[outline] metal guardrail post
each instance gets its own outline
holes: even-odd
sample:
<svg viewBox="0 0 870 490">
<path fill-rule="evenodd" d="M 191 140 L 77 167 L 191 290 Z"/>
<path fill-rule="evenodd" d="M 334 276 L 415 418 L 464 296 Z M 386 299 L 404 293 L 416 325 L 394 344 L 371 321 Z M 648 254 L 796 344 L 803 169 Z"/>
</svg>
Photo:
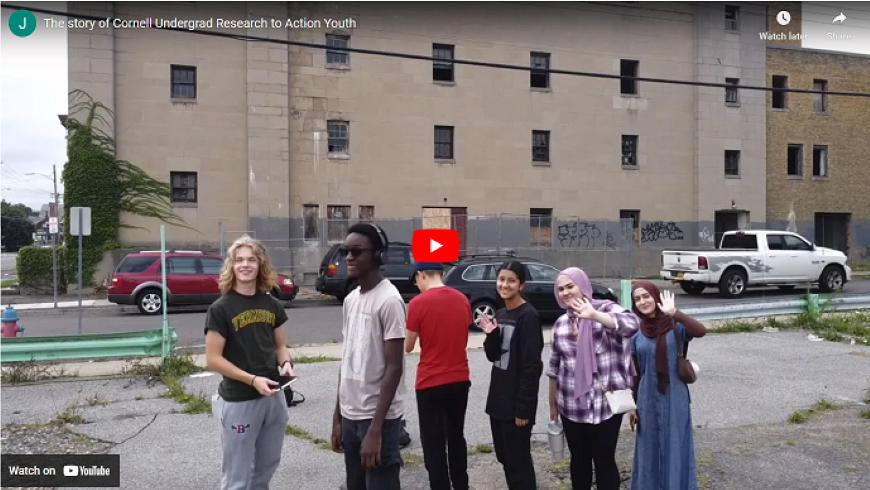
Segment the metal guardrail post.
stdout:
<svg viewBox="0 0 870 490">
<path fill-rule="evenodd" d="M 224 228 L 224 224 L 221 220 L 218 224 L 219 228 L 219 243 L 220 255 L 223 256 L 225 255 L 225 249 Z"/>
<path fill-rule="evenodd" d="M 631 295 L 632 281 L 629 279 L 622 279 L 620 282 L 620 303 L 622 307 L 630 311 L 632 310 L 632 300 Z"/>
<path fill-rule="evenodd" d="M 162 316 L 163 320 L 162 329 L 162 359 L 165 360 L 169 355 L 171 351 L 169 335 L 169 331 L 167 307 L 166 269 L 167 267 L 166 256 L 165 225 L 161 225 L 161 256 L 162 294 Z"/>
<path fill-rule="evenodd" d="M 807 294 L 807 306 L 810 317 L 814 323 L 818 323 L 820 319 L 820 315 L 819 294 Z"/>
</svg>

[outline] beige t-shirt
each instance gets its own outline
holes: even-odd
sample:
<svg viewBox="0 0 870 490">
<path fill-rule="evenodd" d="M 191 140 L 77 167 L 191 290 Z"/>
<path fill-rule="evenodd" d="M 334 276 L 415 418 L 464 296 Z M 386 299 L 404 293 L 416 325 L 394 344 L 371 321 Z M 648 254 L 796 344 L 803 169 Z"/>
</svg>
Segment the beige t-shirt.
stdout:
<svg viewBox="0 0 870 490">
<path fill-rule="evenodd" d="M 363 295 L 358 287 L 345 298 L 343 309 L 343 337 L 344 341 L 340 379 L 339 396 L 341 415 L 350 420 L 363 420 L 373 418 L 376 410 L 386 367 L 384 341 L 392 339 L 404 339 L 406 321 L 405 304 L 396 287 L 388 280 L 384 279 L 374 288 Z M 404 371 L 386 418 L 391 419 L 403 417 L 402 400 L 406 393 Z M 404 369 L 404 346 L 402 363 Z"/>
</svg>

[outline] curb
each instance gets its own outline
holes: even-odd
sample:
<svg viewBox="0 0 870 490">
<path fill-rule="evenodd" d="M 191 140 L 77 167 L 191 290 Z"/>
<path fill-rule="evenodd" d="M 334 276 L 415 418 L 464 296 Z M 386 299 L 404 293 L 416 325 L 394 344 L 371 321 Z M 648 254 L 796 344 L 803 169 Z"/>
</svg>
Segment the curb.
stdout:
<svg viewBox="0 0 870 490">
<path fill-rule="evenodd" d="M 73 311 L 79 310 L 78 304 L 71 306 L 58 306 L 58 308 L 54 308 L 53 302 L 43 303 L 27 303 L 3 302 L 4 306 L 11 306 L 16 309 L 20 313 L 37 312 L 41 313 L 46 312 Z M 111 303 L 105 303 L 106 299 L 94 299 L 83 299 L 83 303 L 92 301 L 100 302 L 96 304 L 82 304 L 82 310 L 102 310 L 117 309 L 121 310 L 128 308 L 132 311 L 137 311 L 135 305 L 123 305 Z M 335 302 L 335 298 L 331 296 L 319 297 L 321 296 L 313 296 L 309 297 L 297 297 L 286 304 L 291 305 L 298 303 Z M 195 308 L 201 306 L 204 308 L 209 305 L 188 305 L 190 306 L 170 307 L 170 313 L 179 308 Z M 59 303 L 68 303 L 68 301 L 59 301 Z"/>
</svg>

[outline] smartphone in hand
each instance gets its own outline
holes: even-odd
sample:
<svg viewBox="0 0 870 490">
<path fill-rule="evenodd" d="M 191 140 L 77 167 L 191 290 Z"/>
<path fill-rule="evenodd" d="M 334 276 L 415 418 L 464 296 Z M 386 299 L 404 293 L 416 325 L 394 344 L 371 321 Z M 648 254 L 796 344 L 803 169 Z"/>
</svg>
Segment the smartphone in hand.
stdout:
<svg viewBox="0 0 870 490">
<path fill-rule="evenodd" d="M 276 381 L 280 384 L 276 387 L 271 388 L 276 392 L 287 389 L 290 385 L 294 383 L 298 378 L 297 376 L 279 376 Z"/>
</svg>

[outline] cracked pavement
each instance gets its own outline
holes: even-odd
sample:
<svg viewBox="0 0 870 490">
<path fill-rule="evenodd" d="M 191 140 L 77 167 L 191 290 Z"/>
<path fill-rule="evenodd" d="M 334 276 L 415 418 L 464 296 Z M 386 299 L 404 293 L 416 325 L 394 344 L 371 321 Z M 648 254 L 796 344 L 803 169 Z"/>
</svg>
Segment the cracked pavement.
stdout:
<svg viewBox="0 0 870 490">
<path fill-rule="evenodd" d="M 866 389 L 870 386 L 870 347 L 807 340 L 805 332 L 758 333 L 711 334 L 692 343 L 688 357 L 700 365 L 699 380 L 691 387 L 699 466 L 708 488 L 780 488 L 787 469 L 789 488 L 858 488 L 870 479 L 870 442 L 866 436 L 838 446 L 836 437 L 825 441 L 824 433 L 847 439 L 854 433 L 870 434 L 870 420 L 860 419 L 857 414 Z M 78 380 L 72 379 L 23 385 L 3 385 L 2 394 L 3 438 L 9 435 L 8 424 L 46 423 L 74 404 L 85 422 L 65 426 L 72 432 L 112 445 L 108 452 L 122 454 L 122 489 L 172 489 L 174 481 L 185 481 L 185 488 L 216 488 L 220 481 L 220 442 L 215 419 L 209 414 L 190 415 L 182 413 L 183 405 L 159 396 L 167 387 L 143 378 Z M 338 489 L 344 474 L 342 457 L 297 437 L 286 436 L 282 462 L 273 479 L 275 488 L 297 488 Z M 297 365 L 299 380 L 293 388 L 305 395 L 305 402 L 290 409 L 290 424 L 318 438 L 329 439 L 337 382 L 338 362 Z M 490 367 L 481 351 L 470 351 L 472 386 L 466 428 L 468 446 L 492 442 L 484 409 Z M 491 453 L 470 458 L 471 483 L 477 488 L 503 488 L 503 476 Z M 413 438 L 410 453 L 421 454 L 416 406 L 412 391 L 418 356 L 408 356 L 406 366 L 408 429 Z M 822 398 L 854 407 L 826 415 L 801 427 L 786 422 L 795 410 L 807 408 Z M 220 379 L 218 375 L 182 378 L 186 392 L 211 397 Z M 403 468 L 403 489 L 429 488 L 422 463 Z M 533 441 L 545 443 L 546 378 L 542 376 L 538 418 Z M 632 439 L 626 423 L 620 441 L 620 459 L 630 465 Z M 549 463 L 541 457 L 541 488 L 557 488 L 555 479 L 543 474 Z M 735 440 L 743 450 L 735 451 Z M 544 348 L 545 363 L 550 352 Z"/>
</svg>

